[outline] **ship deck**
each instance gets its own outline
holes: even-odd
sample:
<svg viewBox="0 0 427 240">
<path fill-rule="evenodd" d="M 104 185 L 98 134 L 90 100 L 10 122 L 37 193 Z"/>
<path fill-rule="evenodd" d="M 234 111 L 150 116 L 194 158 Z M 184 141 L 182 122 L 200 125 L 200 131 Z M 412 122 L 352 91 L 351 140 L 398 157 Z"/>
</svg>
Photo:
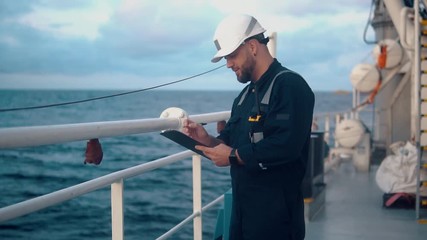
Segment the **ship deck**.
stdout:
<svg viewBox="0 0 427 240">
<path fill-rule="evenodd" d="M 345 162 L 325 175 L 326 190 L 325 203 L 323 207 L 306 225 L 306 240 L 376 240 L 380 239 L 395 240 L 407 239 L 416 240 L 423 240 L 427 239 L 427 224 L 420 224 L 416 221 L 414 209 L 387 209 L 382 207 L 383 204 L 382 199 L 383 193 L 376 184 L 375 177 L 376 170 L 379 166 L 373 166 L 370 172 L 362 173 L 356 171 L 350 162 Z M 422 209 L 423 216 L 427 216 L 427 209 Z"/>
</svg>

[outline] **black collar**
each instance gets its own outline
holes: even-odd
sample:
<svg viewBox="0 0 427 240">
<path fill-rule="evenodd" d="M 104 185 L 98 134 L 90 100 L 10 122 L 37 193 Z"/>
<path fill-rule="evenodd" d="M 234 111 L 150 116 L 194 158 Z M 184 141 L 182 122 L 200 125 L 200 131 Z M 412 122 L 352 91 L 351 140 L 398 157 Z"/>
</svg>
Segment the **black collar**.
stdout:
<svg viewBox="0 0 427 240">
<path fill-rule="evenodd" d="M 278 62 L 276 58 L 275 57 L 273 61 L 270 65 L 266 72 L 264 72 L 257 82 L 250 82 L 250 89 L 254 88 L 256 86 L 258 90 L 259 90 L 263 89 L 265 85 L 268 85 L 267 82 L 270 82 L 281 68 L 283 68 L 281 64 Z"/>
</svg>

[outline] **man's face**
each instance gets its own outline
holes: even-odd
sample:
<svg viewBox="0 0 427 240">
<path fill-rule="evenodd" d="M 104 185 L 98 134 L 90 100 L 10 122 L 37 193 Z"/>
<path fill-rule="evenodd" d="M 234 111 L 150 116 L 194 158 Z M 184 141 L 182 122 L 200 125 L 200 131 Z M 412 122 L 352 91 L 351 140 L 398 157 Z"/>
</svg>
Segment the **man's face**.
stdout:
<svg viewBox="0 0 427 240">
<path fill-rule="evenodd" d="M 255 66 L 255 59 L 250 53 L 246 44 L 242 44 L 244 45 L 239 46 L 235 51 L 225 57 L 225 58 L 227 62 L 227 67 L 232 69 L 235 73 L 238 81 L 242 83 L 246 83 L 253 80 L 252 78 L 252 74 Z"/>
</svg>

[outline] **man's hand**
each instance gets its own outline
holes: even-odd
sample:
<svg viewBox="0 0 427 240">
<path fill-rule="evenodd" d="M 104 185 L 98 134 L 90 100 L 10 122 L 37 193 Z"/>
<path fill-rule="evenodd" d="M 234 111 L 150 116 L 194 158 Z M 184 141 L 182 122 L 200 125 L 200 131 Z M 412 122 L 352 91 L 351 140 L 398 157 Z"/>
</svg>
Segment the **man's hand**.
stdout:
<svg viewBox="0 0 427 240">
<path fill-rule="evenodd" d="M 189 119 L 185 119 L 183 123 L 183 127 L 182 132 L 188 136 L 206 145 L 209 145 L 210 140 L 210 136 L 209 135 L 202 125 L 199 124 Z"/>
<path fill-rule="evenodd" d="M 228 166 L 229 164 L 228 156 L 229 156 L 232 149 L 226 145 L 220 140 L 208 134 L 208 133 L 203 126 L 189 119 L 185 119 L 183 123 L 183 127 L 182 132 L 188 136 L 210 147 L 206 147 L 198 145 L 196 149 L 203 151 L 207 157 L 208 157 L 218 166 Z"/>
<path fill-rule="evenodd" d="M 210 158 L 215 165 L 221 167 L 229 166 L 230 165 L 229 158 L 232 148 L 224 144 L 220 144 L 216 146 L 211 148 L 212 147 L 207 147 L 199 145 L 198 144 L 195 148 L 202 151 L 209 158 Z"/>
</svg>

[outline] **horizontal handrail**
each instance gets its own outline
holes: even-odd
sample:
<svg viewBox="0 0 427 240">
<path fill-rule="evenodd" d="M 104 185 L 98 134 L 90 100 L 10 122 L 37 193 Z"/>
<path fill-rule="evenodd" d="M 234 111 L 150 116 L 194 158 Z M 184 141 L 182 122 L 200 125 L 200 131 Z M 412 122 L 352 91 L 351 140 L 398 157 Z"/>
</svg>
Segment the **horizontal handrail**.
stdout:
<svg viewBox="0 0 427 240">
<path fill-rule="evenodd" d="M 40 210 L 53 205 L 61 203 L 85 194 L 108 186 L 115 182 L 119 181 L 121 179 L 125 179 L 150 171 L 192 156 L 194 152 L 189 150 L 178 153 L 146 163 L 142 164 L 122 170 L 91 180 L 66 188 L 41 196 L 15 204 L 0 209 L 0 222 L 6 221 L 12 219 Z"/>
<path fill-rule="evenodd" d="M 167 129 L 179 129 L 182 124 L 180 118 L 153 118 L 151 119 L 128 120 L 116 121 L 98 122 L 71 124 L 40 126 L 22 127 L 0 128 L 0 149 L 22 147 L 27 147 L 61 143 L 98 138 L 121 136 L 159 131 Z M 193 115 L 188 117 L 198 123 L 210 123 L 228 119 L 230 115 L 230 111 L 217 112 L 205 114 Z"/>
<path fill-rule="evenodd" d="M 192 221 L 195 217 L 200 216 L 202 212 L 207 210 L 214 206 L 215 205 L 223 201 L 224 197 L 224 195 L 221 195 L 221 196 L 211 202 L 204 207 L 203 207 L 201 213 L 200 211 L 194 212 L 194 213 L 190 215 L 185 219 L 165 233 L 156 239 L 157 240 L 161 240 L 169 238 L 171 236 L 178 231 L 186 224 Z"/>
</svg>

